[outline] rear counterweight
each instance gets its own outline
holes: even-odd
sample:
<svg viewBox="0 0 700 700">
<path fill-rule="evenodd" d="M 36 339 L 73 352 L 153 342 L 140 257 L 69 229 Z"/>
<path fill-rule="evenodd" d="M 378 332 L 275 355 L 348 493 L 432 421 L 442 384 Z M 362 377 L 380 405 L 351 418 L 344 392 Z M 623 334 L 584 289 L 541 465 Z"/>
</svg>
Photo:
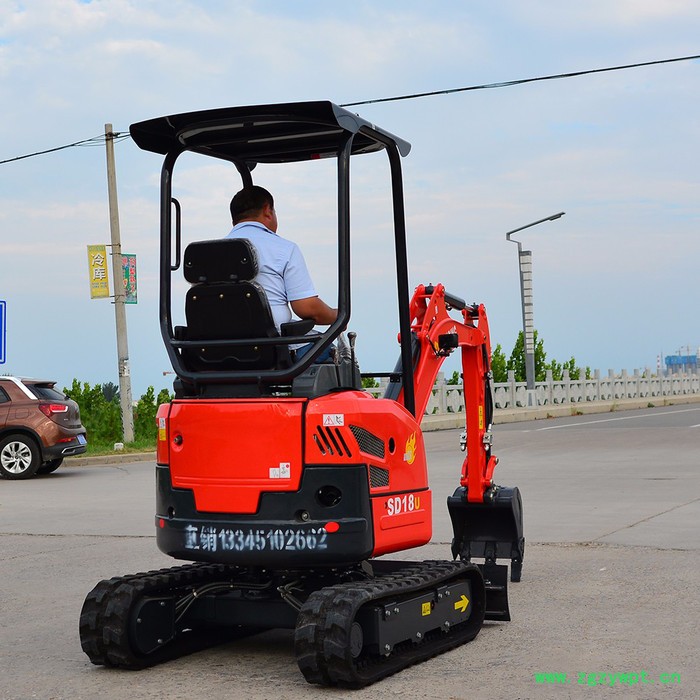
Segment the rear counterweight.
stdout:
<svg viewBox="0 0 700 700">
<path fill-rule="evenodd" d="M 210 513 L 198 511 L 192 490 L 173 488 L 168 467 L 158 466 L 156 471 L 157 491 L 156 529 L 158 546 L 161 551 L 178 559 L 275 568 L 353 564 L 370 557 L 374 547 L 374 542 L 367 470 L 366 465 L 342 466 L 306 466 L 303 471 L 299 490 L 291 492 L 262 492 L 258 512 L 251 514 Z"/>
</svg>

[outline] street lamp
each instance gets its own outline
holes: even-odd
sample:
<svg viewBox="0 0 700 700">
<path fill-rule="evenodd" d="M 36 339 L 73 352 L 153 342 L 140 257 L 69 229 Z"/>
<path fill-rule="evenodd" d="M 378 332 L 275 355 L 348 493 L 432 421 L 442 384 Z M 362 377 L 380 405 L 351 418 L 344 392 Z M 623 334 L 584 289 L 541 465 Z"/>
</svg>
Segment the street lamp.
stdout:
<svg viewBox="0 0 700 700">
<path fill-rule="evenodd" d="M 523 327 L 523 336 L 526 382 L 528 392 L 534 391 L 535 387 L 534 327 L 532 284 L 532 252 L 528 250 L 522 250 L 521 242 L 510 238 L 513 234 L 547 221 L 553 221 L 562 217 L 566 212 L 561 212 L 520 227 L 506 233 L 506 240 L 517 243 L 518 249 Z M 532 394 L 528 393 L 528 403 L 533 403 Z"/>
</svg>

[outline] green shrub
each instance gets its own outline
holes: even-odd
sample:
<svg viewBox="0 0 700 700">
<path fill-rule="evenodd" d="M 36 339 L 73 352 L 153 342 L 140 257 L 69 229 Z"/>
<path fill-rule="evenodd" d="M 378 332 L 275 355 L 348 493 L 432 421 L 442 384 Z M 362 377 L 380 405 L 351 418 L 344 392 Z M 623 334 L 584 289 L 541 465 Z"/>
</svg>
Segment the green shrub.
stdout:
<svg viewBox="0 0 700 700">
<path fill-rule="evenodd" d="M 122 419 L 118 393 L 112 383 L 91 386 L 86 382 L 82 384 L 75 378 L 70 388 L 64 388 L 62 392 L 78 403 L 82 422 L 87 431 L 88 441 L 88 453 L 112 451 L 115 442 L 123 442 Z M 171 394 L 166 390 L 162 390 L 156 398 L 153 386 L 149 386 L 145 394 L 140 397 L 133 410 L 134 426 L 134 442 L 126 445 L 126 449 L 155 449 L 157 430 L 155 419 L 158 406 L 171 400 Z"/>
</svg>

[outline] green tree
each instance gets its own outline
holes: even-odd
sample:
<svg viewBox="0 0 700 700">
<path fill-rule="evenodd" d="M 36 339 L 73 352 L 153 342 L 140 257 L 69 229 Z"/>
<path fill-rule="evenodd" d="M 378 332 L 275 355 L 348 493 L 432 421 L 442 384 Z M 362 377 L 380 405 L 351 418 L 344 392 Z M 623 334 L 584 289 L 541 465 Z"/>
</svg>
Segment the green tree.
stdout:
<svg viewBox="0 0 700 700">
<path fill-rule="evenodd" d="M 572 356 L 566 363 L 560 363 L 555 360 L 553 360 L 544 367 L 552 371 L 552 377 L 554 381 L 562 381 L 564 370 L 568 370 L 570 379 L 575 380 L 581 379 L 582 375 L 586 379 L 591 379 L 591 371 L 590 367 L 586 367 L 585 370 L 578 366 L 574 357 Z"/>
<path fill-rule="evenodd" d="M 134 435 L 135 441 L 147 440 L 156 437 L 156 422 L 155 420 L 157 408 L 155 398 L 154 388 L 150 385 L 145 393 L 141 396 L 134 409 Z"/>
<path fill-rule="evenodd" d="M 524 345 L 524 335 L 520 330 L 514 347 L 505 369 L 514 371 L 516 381 L 521 382 L 526 381 Z M 534 337 L 535 381 L 544 381 L 546 374 L 546 354 L 543 341 L 539 339 L 537 330 L 534 330 Z"/>
<path fill-rule="evenodd" d="M 564 370 L 567 370 L 571 379 L 580 379 L 582 375 L 587 379 L 591 379 L 591 371 L 589 366 L 584 370 L 578 366 L 574 357 L 563 363 L 553 359 L 547 363 L 543 340 L 539 339 L 537 329 L 534 333 L 535 351 L 535 381 L 540 382 L 545 381 L 547 370 L 551 370 L 553 381 L 562 381 Z M 523 334 L 520 330 L 510 358 L 506 361 L 499 343 L 493 352 L 491 364 L 495 382 L 507 382 L 507 371 L 513 370 L 515 376 L 515 380 L 523 383 L 526 379 Z"/>
<path fill-rule="evenodd" d="M 500 344 L 497 344 L 495 349 L 493 350 L 491 360 L 491 369 L 493 376 L 493 382 L 507 382 L 507 360 Z"/>
<path fill-rule="evenodd" d="M 135 442 L 155 442 L 157 435 L 156 415 L 159 406 L 164 403 L 169 403 L 172 399 L 171 395 L 166 389 L 161 390 L 156 398 L 153 386 L 149 386 L 145 394 L 141 396 L 134 409 L 134 426 Z"/>
<path fill-rule="evenodd" d="M 572 356 L 568 361 L 563 364 L 563 369 L 568 370 L 569 378 L 572 379 L 579 379 L 581 370 L 576 365 L 576 359 Z"/>
<path fill-rule="evenodd" d="M 75 378 L 70 389 L 64 388 L 63 393 L 77 402 L 80 408 L 81 420 L 87 431 L 89 442 L 102 444 L 113 443 L 120 440 L 122 435 L 121 414 L 118 400 L 115 396 L 111 401 L 107 401 L 100 384 L 92 387 L 86 382 L 82 384 Z"/>
<path fill-rule="evenodd" d="M 447 379 L 445 383 L 448 385 L 457 385 L 461 383 L 461 376 L 460 372 L 454 370 L 451 377 Z"/>
<path fill-rule="evenodd" d="M 553 359 L 547 364 L 545 369 L 551 370 L 552 374 L 553 381 L 560 381 L 563 377 L 563 370 L 564 368 L 562 364 Z"/>
<path fill-rule="evenodd" d="M 87 431 L 89 449 L 111 449 L 115 443 L 123 440 L 123 429 L 118 394 L 104 390 L 105 384 L 92 387 L 87 383 L 81 383 L 75 378 L 70 389 L 62 389 L 66 395 L 77 402 L 80 408 L 82 422 Z M 171 400 L 171 394 L 166 390 L 162 390 L 156 399 L 153 387 L 148 387 L 146 393 L 141 396 L 134 409 L 134 422 L 135 444 L 151 446 L 155 444 L 157 435 L 155 418 L 158 406 Z M 111 399 L 106 398 L 111 395 Z"/>
<path fill-rule="evenodd" d="M 101 385 L 101 389 L 106 401 L 108 402 L 112 401 L 115 397 L 119 400 L 119 387 L 112 382 L 109 382 Z"/>
</svg>

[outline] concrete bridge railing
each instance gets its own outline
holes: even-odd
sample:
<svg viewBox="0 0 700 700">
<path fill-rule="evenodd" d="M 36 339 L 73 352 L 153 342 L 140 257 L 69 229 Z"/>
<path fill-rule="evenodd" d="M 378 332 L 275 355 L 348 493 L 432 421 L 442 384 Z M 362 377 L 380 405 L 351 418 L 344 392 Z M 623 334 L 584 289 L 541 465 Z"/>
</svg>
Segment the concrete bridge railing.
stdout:
<svg viewBox="0 0 700 700">
<path fill-rule="evenodd" d="M 650 370 L 643 371 L 635 370 L 631 375 L 625 370 L 617 374 L 611 369 L 605 377 L 596 369 L 591 379 L 571 379 L 565 369 L 563 378 L 557 381 L 553 379 L 551 371 L 547 372 L 545 381 L 536 383 L 534 391 L 528 392 L 525 382 L 516 382 L 512 371 L 508 373 L 509 381 L 493 384 L 495 405 L 496 409 L 512 409 L 522 407 L 549 407 L 631 399 L 641 400 L 648 399 L 650 404 L 656 399 L 700 394 L 700 373 L 685 374 L 653 375 Z M 426 415 L 444 415 L 464 412 L 463 388 L 461 384 L 446 384 L 444 375 L 440 372 L 426 410 Z M 367 390 L 376 396 L 382 396 L 387 382 L 383 378 L 381 387 Z"/>
</svg>

